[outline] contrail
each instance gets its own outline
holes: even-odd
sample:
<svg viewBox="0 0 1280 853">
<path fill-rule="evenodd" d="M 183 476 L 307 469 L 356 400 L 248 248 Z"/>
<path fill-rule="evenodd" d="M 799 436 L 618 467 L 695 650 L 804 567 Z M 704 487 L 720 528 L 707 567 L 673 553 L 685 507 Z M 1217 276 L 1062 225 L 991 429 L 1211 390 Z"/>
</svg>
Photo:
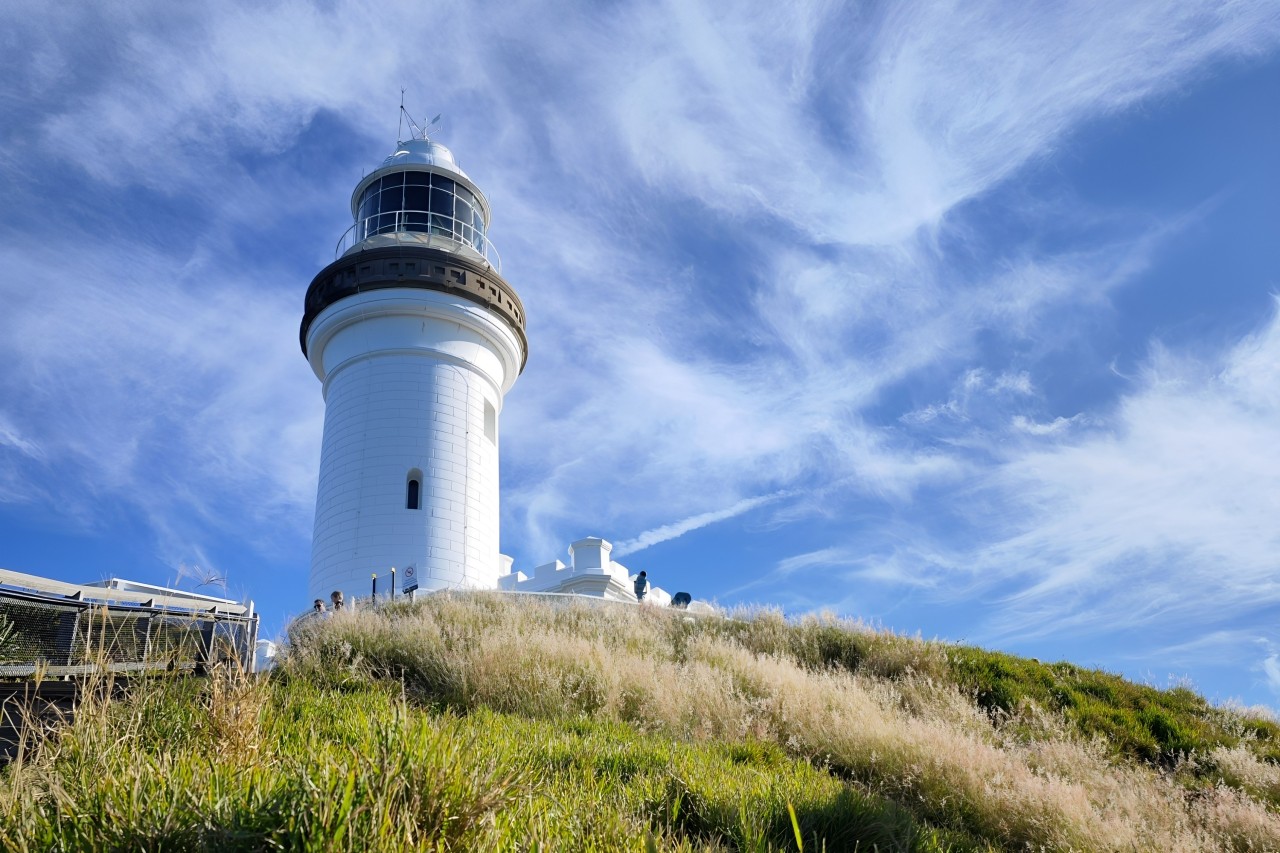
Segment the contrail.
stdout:
<svg viewBox="0 0 1280 853">
<path fill-rule="evenodd" d="M 703 513 L 646 531 L 631 539 L 615 544 L 613 553 L 619 556 L 636 552 L 656 544 L 674 539 L 689 532 L 736 516 L 789 495 L 790 491 L 778 491 L 773 494 L 740 500 L 728 508 Z"/>
</svg>

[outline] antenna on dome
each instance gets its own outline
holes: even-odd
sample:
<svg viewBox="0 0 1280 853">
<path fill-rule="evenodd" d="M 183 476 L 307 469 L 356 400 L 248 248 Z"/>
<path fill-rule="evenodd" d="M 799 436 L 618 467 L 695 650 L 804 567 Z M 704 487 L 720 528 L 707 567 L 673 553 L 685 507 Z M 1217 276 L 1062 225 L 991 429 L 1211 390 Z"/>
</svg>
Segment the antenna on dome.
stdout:
<svg viewBox="0 0 1280 853">
<path fill-rule="evenodd" d="M 428 140 L 430 134 L 439 124 L 442 118 L 442 114 L 438 114 L 424 125 L 420 126 L 412 117 L 402 103 L 400 109 L 402 123 L 401 127 L 403 127 L 403 121 L 407 121 L 412 132 L 412 139 Z"/>
</svg>

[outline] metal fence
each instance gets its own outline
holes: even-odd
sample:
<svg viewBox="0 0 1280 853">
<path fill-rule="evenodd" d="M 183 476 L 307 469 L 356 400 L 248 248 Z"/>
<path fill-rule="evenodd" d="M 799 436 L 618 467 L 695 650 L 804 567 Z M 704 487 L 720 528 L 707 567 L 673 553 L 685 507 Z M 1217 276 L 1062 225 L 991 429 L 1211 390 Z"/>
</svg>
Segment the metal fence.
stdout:
<svg viewBox="0 0 1280 853">
<path fill-rule="evenodd" d="M 259 618 L 251 611 L 241 614 L 164 606 L 91 601 L 37 591 L 0 587 L 0 678 L 57 677 L 103 672 L 130 672 L 180 670 L 205 670 L 222 662 L 253 670 Z"/>
</svg>

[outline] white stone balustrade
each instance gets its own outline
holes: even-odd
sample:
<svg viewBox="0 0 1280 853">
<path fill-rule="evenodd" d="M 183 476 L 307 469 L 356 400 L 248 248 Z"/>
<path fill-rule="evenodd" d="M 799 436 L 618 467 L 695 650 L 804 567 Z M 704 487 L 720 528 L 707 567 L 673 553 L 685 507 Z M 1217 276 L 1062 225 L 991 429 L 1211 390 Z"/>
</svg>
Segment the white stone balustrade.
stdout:
<svg viewBox="0 0 1280 853">
<path fill-rule="evenodd" d="M 587 537 L 571 544 L 568 549 L 571 565 L 567 566 L 558 560 L 536 567 L 531 578 L 523 572 L 511 572 L 511 558 L 503 556 L 498 581 L 499 590 L 518 592 L 570 593 L 621 601 L 635 602 L 634 577 L 625 566 L 611 559 L 612 544 L 600 537 Z M 662 606 L 670 605 L 671 596 L 667 591 L 652 584 L 644 603 Z"/>
</svg>

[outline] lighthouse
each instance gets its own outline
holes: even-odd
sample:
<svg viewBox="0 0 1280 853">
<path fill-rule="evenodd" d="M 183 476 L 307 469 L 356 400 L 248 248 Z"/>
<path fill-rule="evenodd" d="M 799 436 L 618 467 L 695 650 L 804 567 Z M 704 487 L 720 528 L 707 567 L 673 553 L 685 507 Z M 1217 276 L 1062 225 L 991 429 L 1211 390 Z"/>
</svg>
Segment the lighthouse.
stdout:
<svg viewBox="0 0 1280 853">
<path fill-rule="evenodd" d="M 497 588 L 501 568 L 499 552 L 499 427 L 504 397 L 522 371 L 528 355 L 524 308 L 514 289 L 501 277 L 499 257 L 488 238 L 490 207 L 486 196 L 459 166 L 452 152 L 410 122 L 414 134 L 357 184 L 350 199 L 354 224 L 338 242 L 334 261 L 317 274 L 307 290 L 300 332 L 301 347 L 322 387 L 325 409 L 309 586 L 311 598 L 326 598 L 336 589 L 350 597 L 370 594 L 372 574 L 379 577 L 379 593 L 387 592 L 393 566 L 401 589 L 408 578 L 423 590 L 450 588 Z"/>
</svg>

